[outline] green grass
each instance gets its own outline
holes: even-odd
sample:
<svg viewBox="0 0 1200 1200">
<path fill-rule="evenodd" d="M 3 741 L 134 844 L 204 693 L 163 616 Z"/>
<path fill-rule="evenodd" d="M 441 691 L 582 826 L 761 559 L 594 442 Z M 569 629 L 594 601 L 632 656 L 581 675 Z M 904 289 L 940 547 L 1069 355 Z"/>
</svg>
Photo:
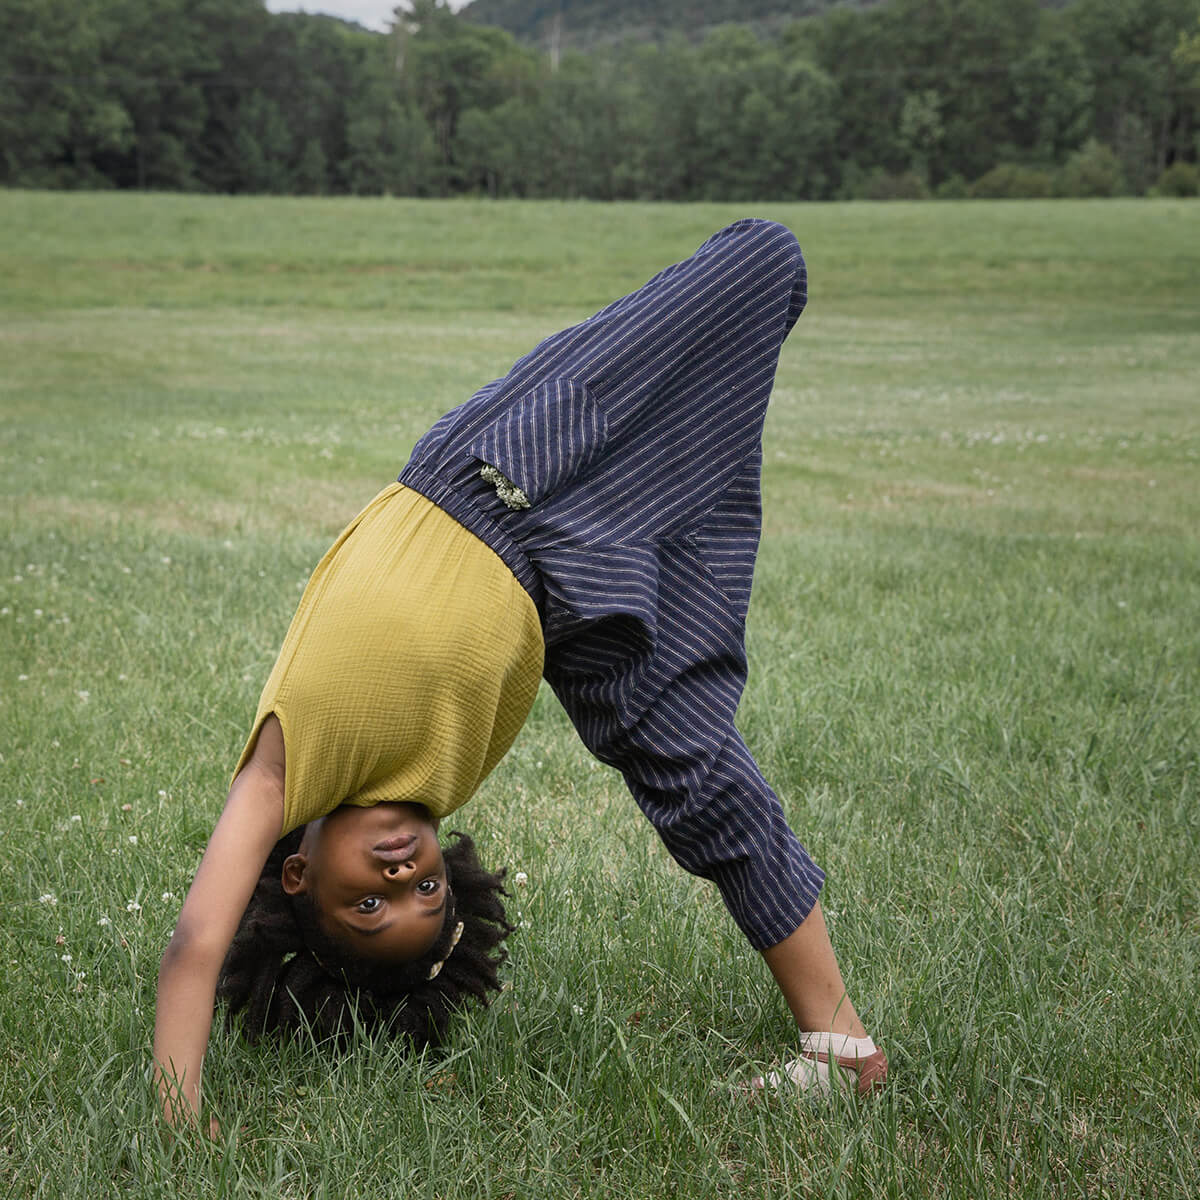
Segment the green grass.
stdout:
<svg viewBox="0 0 1200 1200">
<path fill-rule="evenodd" d="M 528 872 L 504 995 L 459 1024 L 445 1053 L 416 1061 L 365 1039 L 336 1063 L 311 1049 L 252 1049 L 219 1032 L 205 1079 L 226 1140 L 214 1147 L 174 1142 L 157 1127 L 146 1077 L 156 968 L 303 578 L 344 521 L 399 470 L 424 426 L 546 333 L 630 289 L 743 208 L 244 199 L 0 193 L 0 952 L 0 1187 L 13 1196 L 515 1197 L 636 1196 L 1193 1196 L 1199 1189 L 1200 805 L 1200 204 L 1178 201 L 750 206 L 795 228 L 810 260 L 812 302 L 783 355 L 766 444 L 764 538 L 749 635 L 753 671 L 739 722 L 805 842 L 830 873 L 825 902 L 854 997 L 893 1058 L 891 1090 L 873 1105 L 745 1104 L 718 1086 L 786 1056 L 794 1036 L 766 975 L 707 888 L 674 868 L 612 773 L 592 763 L 545 693 L 514 749 L 461 818 L 491 860 Z"/>
</svg>

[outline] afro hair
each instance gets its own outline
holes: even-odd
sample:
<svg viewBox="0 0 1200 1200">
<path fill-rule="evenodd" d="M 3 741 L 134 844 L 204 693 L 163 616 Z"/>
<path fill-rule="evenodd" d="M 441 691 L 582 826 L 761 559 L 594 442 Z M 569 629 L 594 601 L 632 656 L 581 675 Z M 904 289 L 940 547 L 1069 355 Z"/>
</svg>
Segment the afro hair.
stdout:
<svg viewBox="0 0 1200 1200">
<path fill-rule="evenodd" d="M 427 954 L 405 964 L 381 964 L 356 957 L 320 927 L 317 910 L 308 896 L 287 896 L 280 879 L 284 860 L 298 850 L 303 828 L 281 838 L 269 856 L 222 967 L 217 994 L 226 1004 L 227 1022 L 233 1025 L 240 1013 L 242 1034 L 253 1043 L 266 1036 L 286 1037 L 306 1031 L 317 1040 L 346 1044 L 356 1023 L 369 1033 L 381 1030 L 406 1038 L 416 1051 L 443 1041 L 453 1013 L 472 1000 L 486 1005 L 490 992 L 499 990 L 498 969 L 508 955 L 501 944 L 514 929 L 507 921 L 502 901 L 504 872 L 490 873 L 482 867 L 471 838 L 458 833 L 443 850 L 451 898 L 441 933 Z M 464 929 L 454 946 L 454 930 L 461 920 Z M 440 961 L 444 965 L 430 978 L 431 969 Z"/>
</svg>

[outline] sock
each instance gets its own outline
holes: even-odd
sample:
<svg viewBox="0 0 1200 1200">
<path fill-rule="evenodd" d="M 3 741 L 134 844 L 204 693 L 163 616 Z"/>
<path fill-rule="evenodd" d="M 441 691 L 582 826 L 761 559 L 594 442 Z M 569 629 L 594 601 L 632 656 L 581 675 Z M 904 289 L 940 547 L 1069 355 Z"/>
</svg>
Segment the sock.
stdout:
<svg viewBox="0 0 1200 1200">
<path fill-rule="evenodd" d="M 821 1031 L 822 1032 L 802 1032 L 801 1037 L 801 1049 L 807 1053 L 823 1053 L 848 1058 L 863 1059 L 868 1057 L 878 1049 L 870 1036 L 861 1038 Z"/>
<path fill-rule="evenodd" d="M 802 1056 L 784 1064 L 780 1071 L 769 1073 L 766 1077 L 753 1081 L 752 1086 L 776 1089 L 789 1085 L 801 1092 L 831 1092 L 835 1079 L 839 1086 L 855 1088 L 854 1070 L 835 1066 L 836 1074 L 831 1074 L 830 1064 L 807 1056 L 821 1053 L 833 1058 L 866 1059 L 878 1050 L 871 1037 L 859 1038 L 823 1031 L 801 1033 Z"/>
</svg>

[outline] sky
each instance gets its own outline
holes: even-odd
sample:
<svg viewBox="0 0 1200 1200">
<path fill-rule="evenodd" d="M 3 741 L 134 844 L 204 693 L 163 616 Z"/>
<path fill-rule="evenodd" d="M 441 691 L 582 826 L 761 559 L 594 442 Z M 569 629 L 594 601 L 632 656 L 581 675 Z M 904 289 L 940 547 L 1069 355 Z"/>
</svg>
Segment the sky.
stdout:
<svg viewBox="0 0 1200 1200">
<path fill-rule="evenodd" d="M 397 0 L 267 0 L 267 7 L 271 12 L 294 11 L 304 11 L 310 13 L 323 13 L 355 21 L 367 28 L 382 31 L 388 27 Z M 450 7 L 455 10 L 462 8 L 469 0 L 450 0 Z"/>
</svg>

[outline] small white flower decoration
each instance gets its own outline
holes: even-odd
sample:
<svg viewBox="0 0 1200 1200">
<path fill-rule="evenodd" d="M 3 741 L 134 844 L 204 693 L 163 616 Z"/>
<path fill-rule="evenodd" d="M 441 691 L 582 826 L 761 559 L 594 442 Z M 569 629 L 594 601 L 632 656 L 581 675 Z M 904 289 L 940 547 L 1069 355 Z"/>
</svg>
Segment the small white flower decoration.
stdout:
<svg viewBox="0 0 1200 1200">
<path fill-rule="evenodd" d="M 526 872 L 522 871 L 518 871 L 514 877 L 514 884 L 518 887 L 523 887 L 527 885 L 528 881 L 528 876 Z"/>
</svg>

